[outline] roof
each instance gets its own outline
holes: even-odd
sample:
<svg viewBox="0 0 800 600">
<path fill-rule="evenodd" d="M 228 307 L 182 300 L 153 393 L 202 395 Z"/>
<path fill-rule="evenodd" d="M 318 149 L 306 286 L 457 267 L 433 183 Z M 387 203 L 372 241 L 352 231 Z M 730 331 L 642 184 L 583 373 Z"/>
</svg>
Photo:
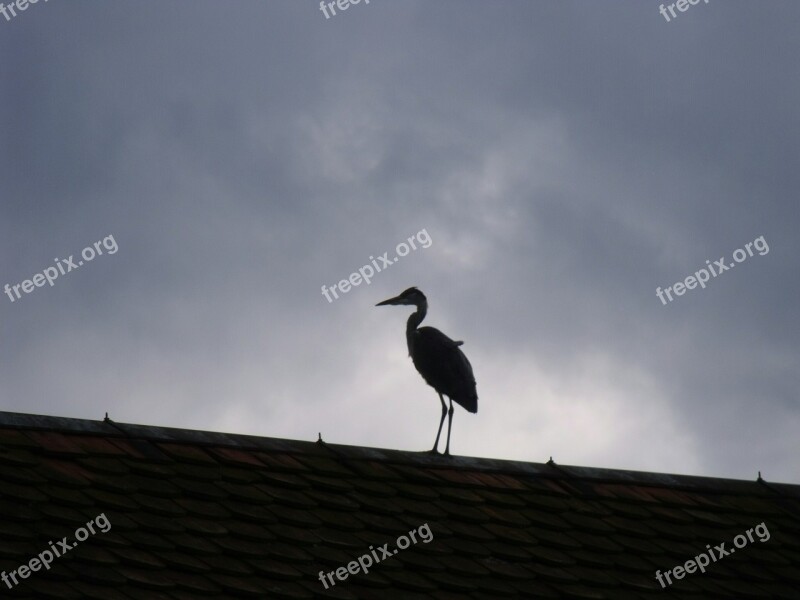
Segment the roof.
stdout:
<svg viewBox="0 0 800 600">
<path fill-rule="evenodd" d="M 19 598 L 131 599 L 248 598 L 363 598 L 400 599 L 513 598 L 517 597 L 611 599 L 662 597 L 664 587 L 675 598 L 798 598 L 800 586 L 800 486 L 793 485 L 459 457 L 126 424 L 0 412 L 0 570 L 9 582 L 0 584 L 1 592 Z M 674 568 L 725 543 L 704 572 L 682 573 Z M 77 545 L 67 552 L 57 541 L 62 540 Z"/>
</svg>

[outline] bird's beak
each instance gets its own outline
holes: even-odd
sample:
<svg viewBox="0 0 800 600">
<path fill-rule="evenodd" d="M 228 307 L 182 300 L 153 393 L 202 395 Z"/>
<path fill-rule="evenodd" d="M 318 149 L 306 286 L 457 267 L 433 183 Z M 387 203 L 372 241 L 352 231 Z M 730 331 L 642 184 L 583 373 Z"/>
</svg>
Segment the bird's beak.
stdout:
<svg viewBox="0 0 800 600">
<path fill-rule="evenodd" d="M 396 305 L 400 303 L 399 302 L 398 298 L 400 297 L 395 297 L 383 301 L 376 304 L 376 306 L 392 305 Z"/>
</svg>

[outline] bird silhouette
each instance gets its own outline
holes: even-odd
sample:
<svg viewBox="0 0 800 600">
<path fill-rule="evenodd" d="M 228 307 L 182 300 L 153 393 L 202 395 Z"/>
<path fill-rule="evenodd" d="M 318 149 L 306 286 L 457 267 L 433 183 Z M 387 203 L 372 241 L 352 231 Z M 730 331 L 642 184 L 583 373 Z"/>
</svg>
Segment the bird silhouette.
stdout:
<svg viewBox="0 0 800 600">
<path fill-rule="evenodd" d="M 416 310 L 407 320 L 406 335 L 409 354 L 417 370 L 426 382 L 438 392 L 442 407 L 442 415 L 432 453 L 438 453 L 438 444 L 445 417 L 449 413 L 447 440 L 444 455 L 450 455 L 449 448 L 454 409 L 453 400 L 471 413 L 477 413 L 477 403 L 478 399 L 475 380 L 470 362 L 459 347 L 463 342 L 453 340 L 434 327 L 418 327 L 427 314 L 427 297 L 418 289 L 412 286 L 395 297 L 380 302 L 375 306 L 394 305 L 416 305 Z M 449 412 L 442 395 L 449 397 Z"/>
</svg>

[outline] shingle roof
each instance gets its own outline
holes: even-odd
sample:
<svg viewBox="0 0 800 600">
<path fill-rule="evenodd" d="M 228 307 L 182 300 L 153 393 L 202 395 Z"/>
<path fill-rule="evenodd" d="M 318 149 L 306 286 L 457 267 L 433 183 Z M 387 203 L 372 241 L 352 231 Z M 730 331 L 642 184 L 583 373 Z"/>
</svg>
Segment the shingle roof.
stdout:
<svg viewBox="0 0 800 600">
<path fill-rule="evenodd" d="M 378 598 L 382 600 L 426 598 L 651 598 L 665 593 L 686 598 L 800 598 L 800 486 L 496 460 L 454 457 L 227 434 L 0 412 L 0 571 L 17 571 L 17 585 L 0 583 L 0 592 L 19 598 L 132 599 L 247 598 Z M 77 529 L 91 522 L 97 529 L 109 522 L 107 533 L 96 531 L 49 565 L 22 578 L 19 568 L 62 540 L 74 543 Z M 730 555 L 711 562 L 704 573 L 692 572 L 662 588 L 655 576 L 723 543 Z M 368 573 L 348 574 L 347 565 L 365 555 L 372 557 Z M 333 573 L 323 586 L 319 573 Z M 390 553 L 385 559 L 379 548 L 387 544 Z"/>
</svg>

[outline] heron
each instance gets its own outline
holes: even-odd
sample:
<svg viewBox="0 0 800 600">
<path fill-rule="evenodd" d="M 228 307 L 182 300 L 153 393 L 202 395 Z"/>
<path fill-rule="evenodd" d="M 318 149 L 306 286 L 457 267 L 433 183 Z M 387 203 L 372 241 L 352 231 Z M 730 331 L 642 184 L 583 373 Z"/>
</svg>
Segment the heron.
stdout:
<svg viewBox="0 0 800 600">
<path fill-rule="evenodd" d="M 453 401 L 460 405 L 470 413 L 477 413 L 477 403 L 478 399 L 475 380 L 470 362 L 459 347 L 464 341 L 454 341 L 434 327 L 418 327 L 427 314 L 427 299 L 423 292 L 412 286 L 395 297 L 380 302 L 375 306 L 394 305 L 416 305 L 416 311 L 411 314 L 407 322 L 406 337 L 409 353 L 415 367 L 427 384 L 434 388 L 438 394 L 441 402 L 442 410 L 438 432 L 431 453 L 438 454 L 438 445 L 445 417 L 449 414 L 446 448 L 444 454 L 448 456 L 454 408 Z M 447 396 L 449 400 L 449 411 L 443 396 Z"/>
</svg>

